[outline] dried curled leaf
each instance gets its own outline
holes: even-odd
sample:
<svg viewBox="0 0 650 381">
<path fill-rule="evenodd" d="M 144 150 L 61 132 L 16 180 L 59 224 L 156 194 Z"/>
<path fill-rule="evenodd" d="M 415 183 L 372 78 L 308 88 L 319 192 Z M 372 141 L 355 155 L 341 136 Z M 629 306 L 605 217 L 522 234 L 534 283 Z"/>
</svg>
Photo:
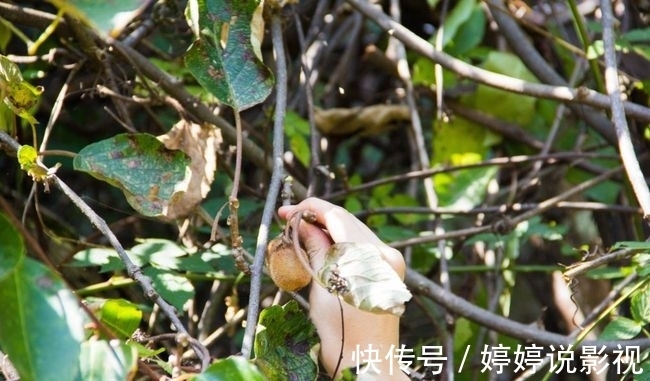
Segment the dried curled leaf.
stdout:
<svg viewBox="0 0 650 381">
<path fill-rule="evenodd" d="M 380 134 L 388 130 L 400 121 L 410 121 L 410 113 L 408 107 L 403 105 L 390 105 L 381 104 L 364 107 L 347 108 L 315 109 L 315 123 L 318 129 L 325 135 L 344 135 L 359 134 L 363 136 L 376 135 Z"/>
<path fill-rule="evenodd" d="M 332 245 L 328 250 L 325 263 L 318 273 L 319 280 L 327 287 L 330 292 L 335 293 L 342 297 L 344 301 L 362 310 L 379 313 L 390 313 L 400 317 L 405 309 L 404 303 L 409 300 L 412 296 L 401 279 L 395 271 L 382 257 L 380 248 L 373 244 L 343 242 Z"/>
<path fill-rule="evenodd" d="M 189 215 L 208 193 L 214 179 L 217 163 L 217 149 L 222 140 L 219 130 L 215 126 L 207 124 L 201 125 L 185 120 L 181 120 L 166 134 L 157 137 L 169 150 L 180 150 L 189 156 L 190 160 L 189 173 L 181 183 L 176 184 L 173 195 L 166 208 L 163 212 L 164 216 L 170 219 L 180 218 Z"/>
</svg>

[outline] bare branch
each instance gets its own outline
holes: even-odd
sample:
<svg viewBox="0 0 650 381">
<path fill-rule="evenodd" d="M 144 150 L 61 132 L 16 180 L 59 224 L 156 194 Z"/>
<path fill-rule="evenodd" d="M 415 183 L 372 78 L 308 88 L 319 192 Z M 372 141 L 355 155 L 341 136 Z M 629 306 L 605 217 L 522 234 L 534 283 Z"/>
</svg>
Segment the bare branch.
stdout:
<svg viewBox="0 0 650 381">
<path fill-rule="evenodd" d="M 601 0 L 603 34 L 604 54 L 606 68 L 605 73 L 606 88 L 610 99 L 612 118 L 615 127 L 618 140 L 619 151 L 623 162 L 624 167 L 637 199 L 643 211 L 645 220 L 650 223 L 650 191 L 642 171 L 635 153 L 635 149 L 632 143 L 619 87 L 618 73 L 616 60 L 613 25 L 614 19 L 611 7 L 611 2 L 605 0 Z"/>
<path fill-rule="evenodd" d="M 371 3 L 360 0 L 346 0 L 353 6 L 375 22 L 392 36 L 399 39 L 407 46 L 416 52 L 449 70 L 457 74 L 483 84 L 510 92 L 575 104 L 582 104 L 604 109 L 609 108 L 609 97 L 606 96 L 586 87 L 572 88 L 565 86 L 556 86 L 527 82 L 519 79 L 496 73 L 473 66 L 434 49 L 432 45 L 389 17 L 378 8 L 374 7 Z M 623 107 L 628 116 L 646 122 L 650 122 L 650 109 L 646 107 L 630 102 L 623 102 Z"/>
</svg>

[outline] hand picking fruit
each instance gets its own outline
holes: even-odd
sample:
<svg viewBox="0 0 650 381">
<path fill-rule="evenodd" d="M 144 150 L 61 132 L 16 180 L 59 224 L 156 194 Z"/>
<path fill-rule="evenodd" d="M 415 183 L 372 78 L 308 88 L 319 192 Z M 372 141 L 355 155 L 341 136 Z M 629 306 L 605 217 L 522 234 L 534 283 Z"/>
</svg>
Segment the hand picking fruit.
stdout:
<svg viewBox="0 0 650 381">
<path fill-rule="evenodd" d="M 320 360 L 329 375 L 339 374 L 342 369 L 356 367 L 357 363 L 351 354 L 360 348 L 366 348 L 370 345 L 385 354 L 393 346 L 399 349 L 399 316 L 388 313 L 376 313 L 364 311 L 347 303 L 341 303 L 338 297 L 320 283 L 313 281 L 309 294 L 310 316 L 321 338 Z M 381 254 L 376 259 L 385 261 L 395 272 L 402 281 L 404 277 L 405 263 L 401 253 L 385 244 L 364 224 L 345 209 L 316 198 L 309 198 L 295 205 L 281 207 L 278 212 L 281 218 L 289 221 L 297 213 L 308 213 L 309 221 L 299 221 L 296 235 L 300 241 L 300 245 L 304 248 L 311 270 L 301 274 L 313 274 L 323 267 L 329 249 L 336 243 L 354 243 L 375 245 Z M 374 364 L 378 371 L 375 380 L 409 380 L 400 370 L 398 363 L 385 360 Z M 286 284 L 289 289 L 304 282 L 303 277 Z M 301 260 L 295 252 L 287 256 L 300 265 Z M 294 269 L 301 270 L 301 266 L 297 265 Z M 284 245 L 277 241 L 273 245 Z M 268 264 L 273 265 L 274 258 Z"/>
</svg>

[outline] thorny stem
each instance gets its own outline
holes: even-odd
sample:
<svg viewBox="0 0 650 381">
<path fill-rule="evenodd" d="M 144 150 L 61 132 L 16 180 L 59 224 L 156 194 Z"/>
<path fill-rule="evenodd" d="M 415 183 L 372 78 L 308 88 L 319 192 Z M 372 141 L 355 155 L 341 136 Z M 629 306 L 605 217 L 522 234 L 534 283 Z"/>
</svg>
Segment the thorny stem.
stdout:
<svg viewBox="0 0 650 381">
<path fill-rule="evenodd" d="M 251 280 L 249 305 L 247 313 L 247 320 L 242 347 L 243 357 L 250 358 L 259 313 L 262 276 L 266 246 L 268 242 L 268 234 L 284 174 L 283 156 L 284 146 L 284 124 L 286 111 L 287 89 L 287 73 L 281 17 L 278 10 L 274 10 L 271 19 L 271 29 L 273 46 L 275 51 L 276 65 L 276 100 L 273 133 L 273 169 L 257 238 L 255 257 L 251 269 Z"/>
<path fill-rule="evenodd" d="M 614 37 L 613 24 L 614 18 L 611 7 L 611 2 L 607 0 L 601 0 L 603 35 L 605 66 L 605 79 L 607 92 L 611 103 L 612 120 L 615 126 L 619 150 L 624 167 L 638 202 L 642 209 L 646 222 L 650 223 L 650 191 L 642 171 L 635 153 L 635 149 L 632 143 L 620 92 L 614 42 Z"/>
</svg>

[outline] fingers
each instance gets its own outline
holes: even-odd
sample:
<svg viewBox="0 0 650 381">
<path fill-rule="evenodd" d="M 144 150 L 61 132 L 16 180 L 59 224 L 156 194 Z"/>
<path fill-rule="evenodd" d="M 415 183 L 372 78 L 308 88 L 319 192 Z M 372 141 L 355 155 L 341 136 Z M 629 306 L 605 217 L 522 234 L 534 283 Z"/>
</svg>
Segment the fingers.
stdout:
<svg viewBox="0 0 650 381">
<path fill-rule="evenodd" d="M 308 198 L 296 205 L 282 207 L 277 211 L 282 218 L 288 218 L 294 213 L 299 210 L 308 210 L 314 213 L 317 222 L 326 227 L 334 242 L 361 242 L 372 243 L 378 245 L 384 244 L 365 224 L 360 221 L 353 215 L 343 208 L 317 198 Z"/>
<path fill-rule="evenodd" d="M 318 227 L 312 224 L 301 221 L 299 225 L 299 237 L 302 244 L 308 255 L 310 264 L 313 270 L 316 271 L 323 266 L 327 249 L 331 246 L 332 242 L 328 234 Z"/>
<path fill-rule="evenodd" d="M 314 213 L 317 223 L 325 227 L 329 236 L 321 229 L 311 224 L 305 223 L 300 223 L 300 237 L 311 258 L 321 246 L 327 248 L 334 242 L 347 242 L 370 243 L 377 245 L 381 252 L 382 257 L 391 265 L 403 280 L 405 272 L 405 262 L 400 252 L 388 246 L 375 235 L 375 233 L 353 215 L 343 208 L 317 198 L 308 198 L 296 205 L 282 206 L 278 211 L 281 218 L 288 219 L 295 213 L 301 210 L 308 210 Z M 312 267 L 317 268 L 321 263 L 316 263 L 312 260 Z M 318 258 L 312 259 L 320 262 Z"/>
</svg>

